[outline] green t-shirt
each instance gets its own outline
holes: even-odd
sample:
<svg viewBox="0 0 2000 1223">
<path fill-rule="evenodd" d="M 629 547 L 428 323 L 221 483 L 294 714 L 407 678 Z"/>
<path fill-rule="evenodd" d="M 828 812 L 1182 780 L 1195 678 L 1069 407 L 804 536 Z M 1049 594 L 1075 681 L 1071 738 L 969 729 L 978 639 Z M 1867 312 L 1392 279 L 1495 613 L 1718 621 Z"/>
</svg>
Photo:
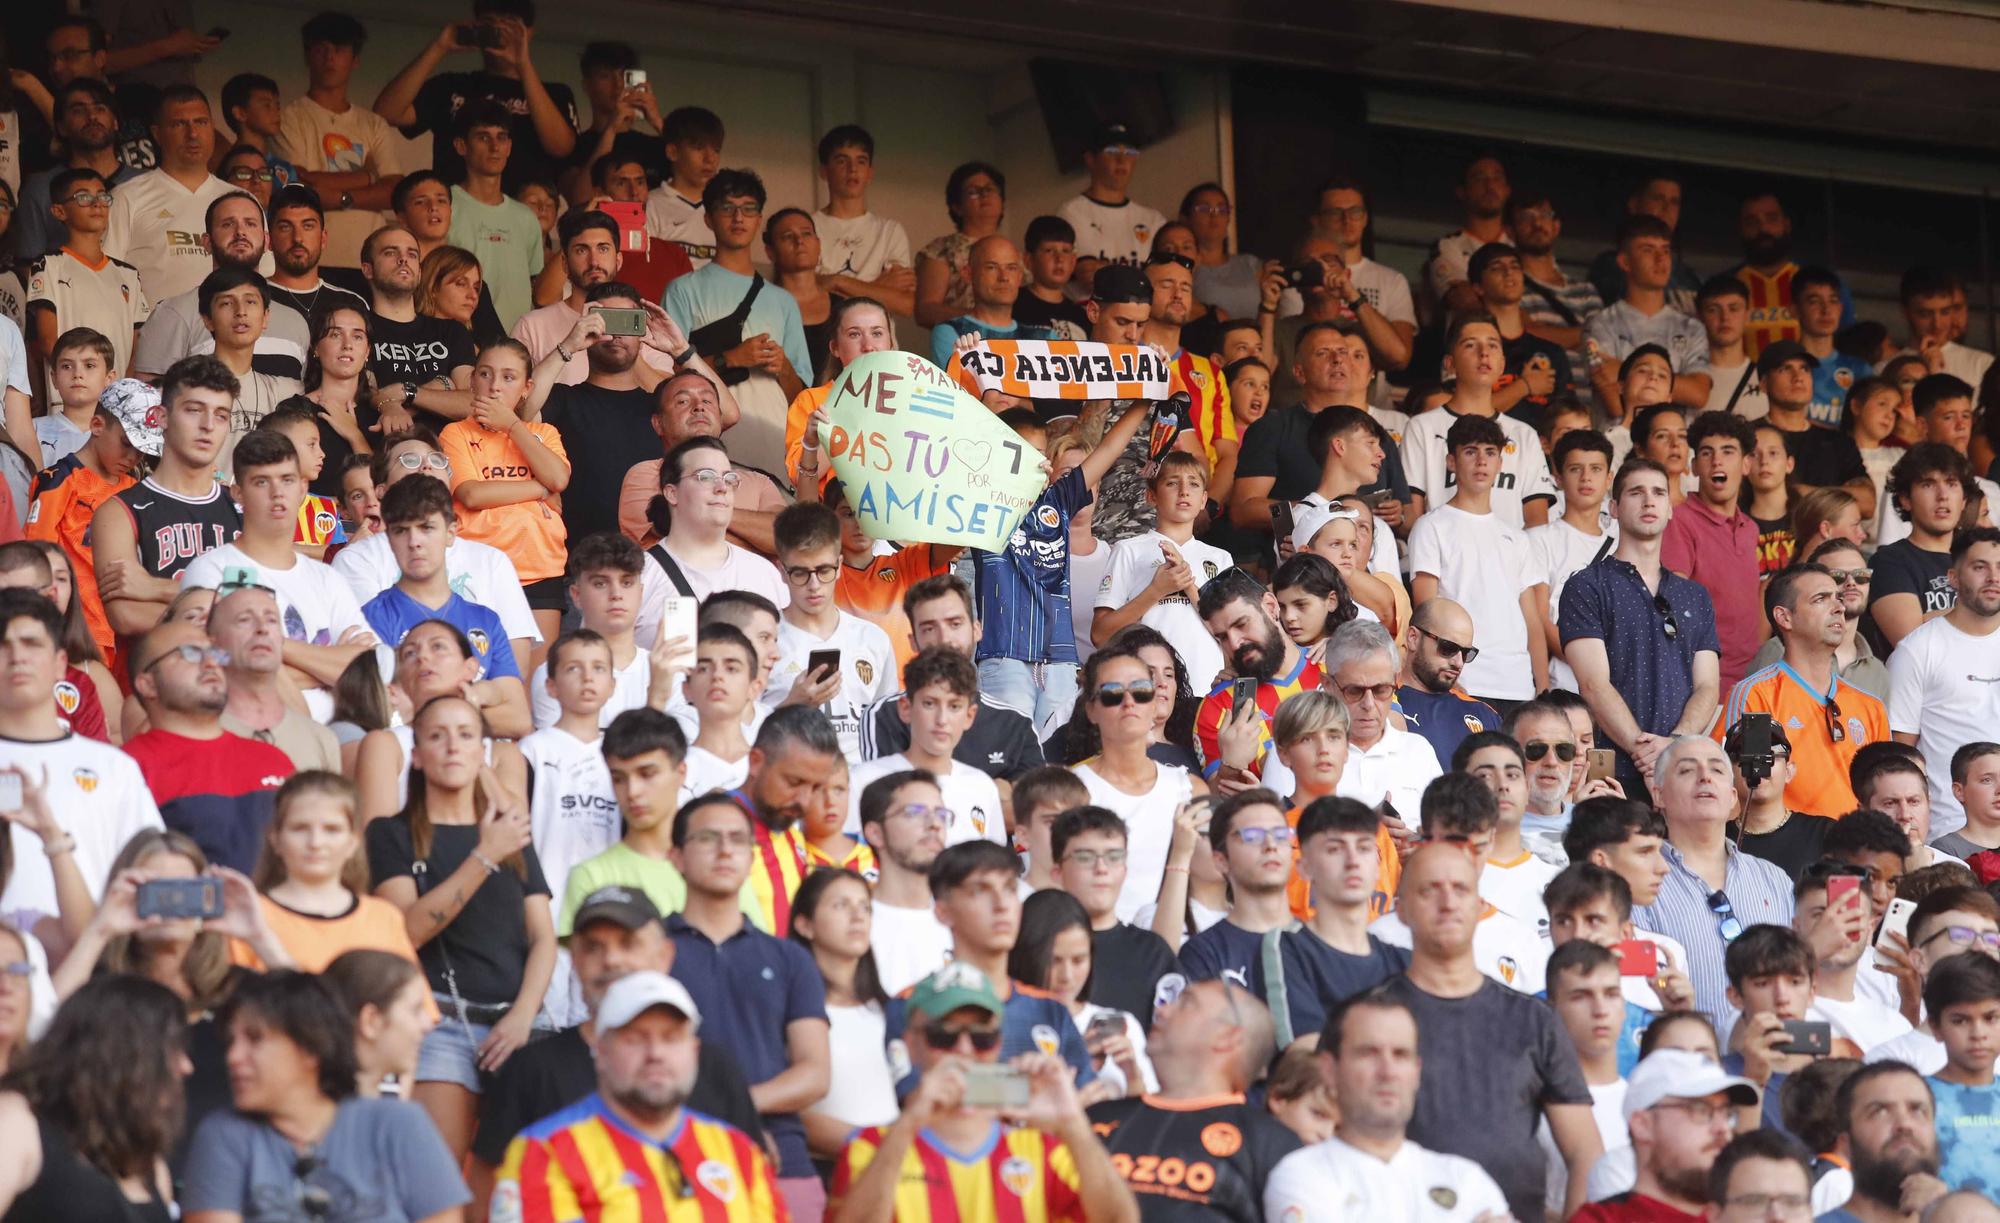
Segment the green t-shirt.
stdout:
<svg viewBox="0 0 2000 1223">
<path fill-rule="evenodd" d="M 644 892 L 663 916 L 683 910 L 686 900 L 686 882 L 671 863 L 638 853 L 621 841 L 571 869 L 555 926 L 558 938 L 567 938 L 572 931 L 574 915 L 586 897 L 599 888 L 614 885 L 635 887 Z M 747 880 L 739 898 L 743 910 L 760 929 L 755 896 Z"/>
<path fill-rule="evenodd" d="M 446 241 L 472 253 L 479 262 L 483 281 L 490 292 L 501 325 L 511 331 L 519 318 L 533 308 L 533 282 L 544 266 L 543 237 L 535 213 L 526 205 L 510 197 L 497 206 L 486 205 L 471 196 L 461 187 L 452 187 L 452 217 Z"/>
</svg>

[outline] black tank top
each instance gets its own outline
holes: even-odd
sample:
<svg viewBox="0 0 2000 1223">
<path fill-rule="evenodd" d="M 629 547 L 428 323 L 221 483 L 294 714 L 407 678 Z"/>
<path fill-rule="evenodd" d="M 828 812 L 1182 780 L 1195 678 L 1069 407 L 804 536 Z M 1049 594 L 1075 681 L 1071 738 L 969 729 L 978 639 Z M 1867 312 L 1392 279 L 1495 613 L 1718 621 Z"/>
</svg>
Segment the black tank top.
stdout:
<svg viewBox="0 0 2000 1223">
<path fill-rule="evenodd" d="M 139 559 L 148 573 L 154 577 L 175 579 L 197 556 L 231 542 L 241 531 L 241 515 L 226 489 L 218 483 L 205 499 L 189 500 L 156 484 L 149 478 L 116 494 L 133 517 Z"/>
<path fill-rule="evenodd" d="M 115 1179 L 77 1157 L 65 1134 L 40 1118 L 36 1119 L 42 1152 L 40 1174 L 17 1198 L 0 1219 L 0 1223 L 39 1223 L 57 1219 L 69 1223 L 172 1223 L 172 1213 L 149 1180 L 149 1201 L 130 1202 Z"/>
</svg>

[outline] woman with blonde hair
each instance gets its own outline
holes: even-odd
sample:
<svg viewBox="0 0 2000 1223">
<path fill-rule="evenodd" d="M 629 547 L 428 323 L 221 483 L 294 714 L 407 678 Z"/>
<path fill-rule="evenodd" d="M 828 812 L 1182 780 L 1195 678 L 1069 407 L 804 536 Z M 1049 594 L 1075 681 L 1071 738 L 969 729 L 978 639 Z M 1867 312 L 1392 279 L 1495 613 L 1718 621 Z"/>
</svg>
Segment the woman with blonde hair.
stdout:
<svg viewBox="0 0 2000 1223">
<path fill-rule="evenodd" d="M 505 337 L 480 326 L 480 305 L 483 287 L 483 276 L 476 257 L 461 247 L 442 244 L 423 257 L 415 297 L 415 308 L 419 315 L 453 321 L 466 328 L 479 348 Z"/>
<path fill-rule="evenodd" d="M 368 864 L 362 837 L 358 793 L 352 781 L 334 773 L 312 769 L 289 778 L 277 793 L 253 880 L 260 893 L 265 919 L 301 970 L 318 972 L 347 951 L 363 948 L 381 950 L 418 962 L 400 908 L 369 892 Z"/>
<path fill-rule="evenodd" d="M 1809 556 L 1825 541 L 1842 538 L 1858 545 L 1868 543 L 1869 529 L 1862 519 L 1859 500 L 1842 487 L 1828 486 L 1816 488 L 1799 496 L 1793 511 L 1793 529 L 1796 542 L 1795 557 Z"/>
</svg>

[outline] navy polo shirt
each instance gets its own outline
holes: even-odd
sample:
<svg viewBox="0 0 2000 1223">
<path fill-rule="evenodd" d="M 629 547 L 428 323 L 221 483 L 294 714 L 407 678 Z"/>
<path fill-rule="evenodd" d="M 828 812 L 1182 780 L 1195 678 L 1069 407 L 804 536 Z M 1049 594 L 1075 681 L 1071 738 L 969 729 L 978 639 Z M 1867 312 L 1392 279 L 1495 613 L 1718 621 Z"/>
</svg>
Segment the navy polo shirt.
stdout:
<svg viewBox="0 0 2000 1223">
<path fill-rule="evenodd" d="M 790 1065 L 785 1029 L 793 1021 L 807 1019 L 827 1020 L 823 981 L 810 954 L 797 944 L 768 935 L 745 922 L 737 932 L 719 945 L 676 913 L 666 916 L 665 926 L 677 949 L 671 975 L 685 986 L 701 1013 L 702 1038 L 722 1045 L 734 1057 L 749 1085 L 774 1079 Z M 766 1114 L 764 1120 L 779 1149 L 780 1177 L 814 1176 L 800 1117 L 789 1114 Z"/>
<path fill-rule="evenodd" d="M 1574 573 L 1563 589 L 1558 624 L 1565 649 L 1575 640 L 1598 639 L 1605 643 L 1612 686 L 1624 701 L 1642 732 L 1671 734 L 1692 692 L 1692 663 L 1698 652 L 1720 655 L 1713 603 L 1705 588 L 1662 567 L 1657 593 L 1672 610 L 1677 631 L 1670 640 L 1653 590 L 1649 589 L 1636 567 L 1612 554 Z M 1617 778 L 1628 787 L 1641 780 L 1631 759 L 1615 746 Z"/>
<path fill-rule="evenodd" d="M 1397 690 L 1397 703 L 1409 728 L 1432 744 L 1440 762 L 1448 766 L 1453 753 L 1464 739 L 1479 731 L 1499 731 L 1503 720 L 1493 706 L 1453 691 L 1434 693 L 1414 684 L 1405 684 Z"/>
</svg>

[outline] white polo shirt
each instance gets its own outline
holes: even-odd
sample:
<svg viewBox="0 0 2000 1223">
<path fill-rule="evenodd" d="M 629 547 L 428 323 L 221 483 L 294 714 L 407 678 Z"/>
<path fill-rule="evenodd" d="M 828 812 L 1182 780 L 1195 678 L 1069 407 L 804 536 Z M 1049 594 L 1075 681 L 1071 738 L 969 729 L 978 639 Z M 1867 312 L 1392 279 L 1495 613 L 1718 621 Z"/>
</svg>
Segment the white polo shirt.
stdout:
<svg viewBox="0 0 2000 1223">
<path fill-rule="evenodd" d="M 1299 1223 L 1327 1219 L 1367 1220 L 1371 1223 L 1453 1223 L 1508 1215 L 1508 1204 L 1497 1183 L 1473 1161 L 1459 1156 L 1434 1152 L 1407 1140 L 1387 1162 L 1354 1147 L 1334 1136 L 1288 1154 L 1270 1174 L 1263 1197 L 1264 1217 L 1271 1223 Z"/>
<path fill-rule="evenodd" d="M 1431 744 L 1421 736 L 1388 725 L 1379 741 L 1367 750 L 1351 744 L 1347 761 L 1335 794 L 1354 799 L 1372 807 L 1381 802 L 1386 792 L 1405 826 L 1417 828 L 1423 789 L 1444 771 Z"/>
</svg>

